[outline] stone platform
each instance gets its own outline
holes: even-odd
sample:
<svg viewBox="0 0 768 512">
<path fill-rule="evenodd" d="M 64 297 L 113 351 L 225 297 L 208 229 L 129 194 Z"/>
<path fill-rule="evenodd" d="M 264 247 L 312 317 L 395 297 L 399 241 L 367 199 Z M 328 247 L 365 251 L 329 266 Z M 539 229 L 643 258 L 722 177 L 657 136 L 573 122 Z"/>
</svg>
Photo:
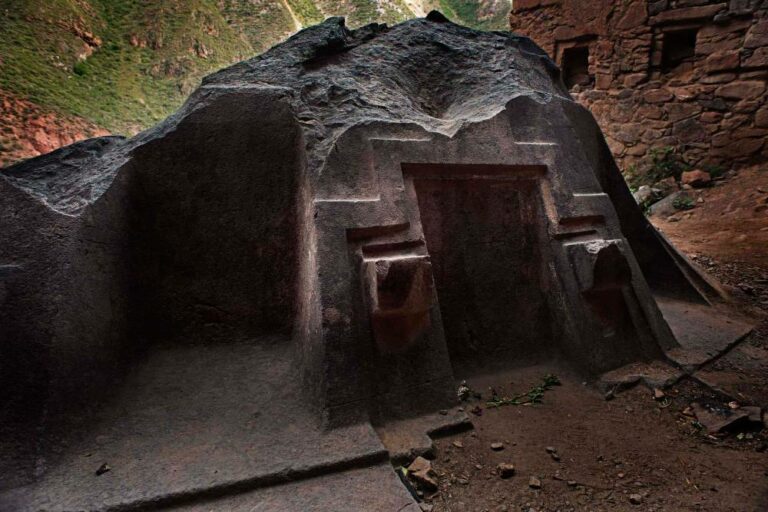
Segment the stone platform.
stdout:
<svg viewBox="0 0 768 512">
<path fill-rule="evenodd" d="M 310 405 L 302 400 L 301 380 L 290 356 L 290 339 L 268 338 L 230 344 L 158 347 L 115 390 L 115 396 L 93 416 L 80 418 L 82 430 L 61 449 L 65 450 L 37 483 L 0 494 L 0 509 L 20 512 L 43 510 L 60 512 L 76 510 L 103 511 L 155 508 L 254 489 L 339 471 L 376 465 L 388 461 L 388 453 L 368 423 L 324 431 Z M 105 463 L 111 469 L 99 476 L 95 473 Z M 387 477 L 394 475 L 390 467 Z"/>
</svg>

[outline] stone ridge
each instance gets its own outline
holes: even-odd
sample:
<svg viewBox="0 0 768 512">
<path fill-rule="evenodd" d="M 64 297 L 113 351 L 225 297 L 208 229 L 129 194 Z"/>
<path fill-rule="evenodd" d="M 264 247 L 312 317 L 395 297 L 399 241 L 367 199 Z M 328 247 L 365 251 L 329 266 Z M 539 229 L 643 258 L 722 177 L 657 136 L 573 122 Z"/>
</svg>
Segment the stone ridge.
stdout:
<svg viewBox="0 0 768 512">
<path fill-rule="evenodd" d="M 334 140 L 346 129 L 361 122 L 380 121 L 415 123 L 430 131 L 451 135 L 466 123 L 488 119 L 500 111 L 514 97 L 525 95 L 544 101 L 554 95 L 568 97 L 567 92 L 560 85 L 559 72 L 547 55 L 527 38 L 504 32 L 482 32 L 449 22 L 434 10 L 426 19 L 410 20 L 391 27 L 373 24 L 354 30 L 346 29 L 343 18 L 330 18 L 323 23 L 305 30 L 260 56 L 228 68 L 206 78 L 202 87 L 238 87 L 260 84 L 289 88 L 297 116 L 304 126 L 312 168 L 321 165 Z"/>
<path fill-rule="evenodd" d="M 544 103 L 554 96 L 569 97 L 559 79 L 559 71 L 545 53 L 527 38 L 504 32 L 483 32 L 448 22 L 440 13 L 431 13 L 427 18 L 407 21 L 394 26 L 371 24 L 356 30 L 348 30 L 343 18 L 331 18 L 320 24 L 306 29 L 261 55 L 210 75 L 179 111 L 155 127 L 122 143 L 113 144 L 96 158 L 65 162 L 66 152 L 56 152 L 45 158 L 46 173 L 24 173 L 42 164 L 41 160 L 33 159 L 3 170 L 5 178 L 61 213 L 76 215 L 105 191 L 120 168 L 130 161 L 130 152 L 172 131 L 181 119 L 227 91 L 245 88 L 280 89 L 304 129 L 307 165 L 310 172 L 321 172 L 326 157 L 334 142 L 342 133 L 355 125 L 377 121 L 416 124 L 429 131 L 451 136 L 464 125 L 492 118 L 514 97 L 525 96 Z"/>
</svg>

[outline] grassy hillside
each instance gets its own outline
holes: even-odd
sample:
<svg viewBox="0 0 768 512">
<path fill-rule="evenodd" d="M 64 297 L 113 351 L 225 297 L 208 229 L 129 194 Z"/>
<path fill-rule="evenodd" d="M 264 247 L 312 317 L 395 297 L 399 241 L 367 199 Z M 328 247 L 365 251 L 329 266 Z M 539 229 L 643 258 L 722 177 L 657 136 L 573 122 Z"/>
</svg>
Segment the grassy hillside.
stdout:
<svg viewBox="0 0 768 512">
<path fill-rule="evenodd" d="M 325 16 L 346 16 L 348 26 L 354 27 L 373 22 L 378 22 L 392 24 L 414 17 L 413 13 L 408 8 L 402 0 L 316 0 L 316 4 Z"/>
<path fill-rule="evenodd" d="M 510 0 L 487 0 L 483 1 L 471 0 L 427 0 L 421 3 L 428 7 L 424 10 L 438 9 L 450 19 L 458 23 L 486 30 L 509 30 L 508 16 L 511 5 Z"/>
<path fill-rule="evenodd" d="M 0 88 L 29 99 L 35 103 L 89 120 L 112 131 L 129 132 L 157 121 L 173 110 L 196 85 L 203 74 L 251 55 L 254 51 L 250 43 L 231 27 L 219 9 L 209 0 L 0 0 L 3 16 L 0 20 L 0 53 L 3 59 L 0 77 Z M 272 37 L 278 37 L 291 32 L 287 25 L 285 31 Z"/>
<path fill-rule="evenodd" d="M 15 98 L 66 118 L 78 118 L 114 133 L 134 133 L 161 120 L 178 107 L 206 74 L 262 52 L 302 27 L 316 23 L 330 15 L 345 15 L 349 26 L 354 27 L 375 21 L 393 24 L 415 16 L 403 0 L 0 0 L 0 92 L 7 98 Z M 510 0 L 417 0 L 424 10 L 439 9 L 457 22 L 484 28 L 504 28 Z M 11 131 L 0 116 L 0 142 L 7 147 Z"/>
</svg>

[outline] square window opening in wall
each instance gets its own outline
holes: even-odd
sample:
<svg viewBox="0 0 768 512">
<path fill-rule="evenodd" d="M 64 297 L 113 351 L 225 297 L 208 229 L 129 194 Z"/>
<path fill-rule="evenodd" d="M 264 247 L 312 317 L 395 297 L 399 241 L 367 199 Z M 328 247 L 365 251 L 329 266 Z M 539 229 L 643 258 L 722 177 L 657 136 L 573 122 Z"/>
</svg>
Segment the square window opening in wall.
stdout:
<svg viewBox="0 0 768 512">
<path fill-rule="evenodd" d="M 565 48 L 563 51 L 561 66 L 564 82 L 567 88 L 571 90 L 574 86 L 589 87 L 594 83 L 594 76 L 589 74 L 589 48 L 586 46 L 576 46 L 578 47 Z"/>
<path fill-rule="evenodd" d="M 662 47 L 662 69 L 664 72 L 677 71 L 684 71 L 692 69 L 695 55 L 696 42 L 698 29 L 687 29 L 667 32 L 663 34 Z"/>
</svg>

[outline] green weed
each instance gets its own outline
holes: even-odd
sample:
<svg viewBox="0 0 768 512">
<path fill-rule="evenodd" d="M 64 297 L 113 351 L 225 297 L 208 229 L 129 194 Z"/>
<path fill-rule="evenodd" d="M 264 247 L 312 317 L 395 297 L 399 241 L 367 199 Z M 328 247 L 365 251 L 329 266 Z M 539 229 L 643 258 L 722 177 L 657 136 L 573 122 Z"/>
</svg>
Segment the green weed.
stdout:
<svg viewBox="0 0 768 512">
<path fill-rule="evenodd" d="M 680 195 L 673 200 L 673 207 L 678 210 L 689 210 L 694 208 L 695 204 L 694 200 L 690 197 L 685 195 Z"/>
<path fill-rule="evenodd" d="M 672 177 L 678 182 L 683 172 L 690 170 L 691 166 L 686 161 L 681 151 L 672 147 L 667 146 L 649 150 L 648 157 L 639 163 L 631 165 L 625 170 L 624 175 L 626 181 L 630 189 L 637 190 L 640 186 L 647 185 L 652 185 L 666 178 Z"/>
<path fill-rule="evenodd" d="M 542 378 L 542 384 L 533 387 L 527 392 L 511 397 L 500 397 L 495 394 L 492 397 L 486 404 L 489 408 L 494 408 L 511 405 L 537 404 L 542 402 L 545 392 L 562 383 L 556 375 L 548 374 Z"/>
<path fill-rule="evenodd" d="M 87 66 L 85 62 L 86 61 L 77 61 L 74 65 L 73 67 L 73 71 L 76 75 L 81 76 L 83 76 L 87 74 Z"/>
</svg>

